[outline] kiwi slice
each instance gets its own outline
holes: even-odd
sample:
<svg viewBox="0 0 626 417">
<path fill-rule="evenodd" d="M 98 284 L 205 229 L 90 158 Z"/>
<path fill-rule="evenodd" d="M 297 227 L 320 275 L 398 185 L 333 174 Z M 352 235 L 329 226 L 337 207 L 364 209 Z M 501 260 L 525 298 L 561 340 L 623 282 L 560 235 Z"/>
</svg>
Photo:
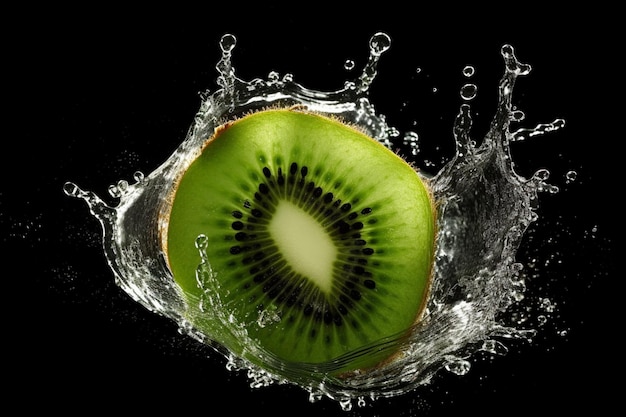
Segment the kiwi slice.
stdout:
<svg viewBox="0 0 626 417">
<path fill-rule="evenodd" d="M 206 257 L 212 268 L 221 308 L 228 308 L 227 315 L 262 349 L 281 361 L 318 364 L 328 362 L 386 339 L 401 337 L 421 316 L 429 289 L 434 250 L 435 218 L 431 194 L 415 170 L 397 155 L 357 129 L 333 118 L 298 108 L 261 110 L 219 127 L 177 182 L 167 225 L 164 251 L 175 281 L 192 304 L 203 296 L 195 276 L 201 258 L 194 243 L 200 234 L 207 237 Z M 239 340 L 205 308 L 189 317 L 195 327 L 237 352 L 245 351 L 244 341 Z M 356 360 L 341 365 L 342 371 L 373 366 L 391 354 L 354 355 Z"/>
</svg>

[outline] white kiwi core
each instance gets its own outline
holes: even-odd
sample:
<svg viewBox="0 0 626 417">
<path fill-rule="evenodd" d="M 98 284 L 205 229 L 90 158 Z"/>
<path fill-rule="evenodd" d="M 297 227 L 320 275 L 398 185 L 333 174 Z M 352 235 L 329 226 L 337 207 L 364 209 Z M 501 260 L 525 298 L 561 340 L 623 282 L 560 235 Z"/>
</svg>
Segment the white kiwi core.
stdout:
<svg viewBox="0 0 626 417">
<path fill-rule="evenodd" d="M 311 280 L 323 291 L 329 293 L 332 287 L 333 266 L 337 255 L 337 248 L 330 236 L 316 220 L 299 207 L 287 201 L 280 201 L 277 206 L 269 225 L 270 234 L 286 260 L 294 270 Z"/>
</svg>

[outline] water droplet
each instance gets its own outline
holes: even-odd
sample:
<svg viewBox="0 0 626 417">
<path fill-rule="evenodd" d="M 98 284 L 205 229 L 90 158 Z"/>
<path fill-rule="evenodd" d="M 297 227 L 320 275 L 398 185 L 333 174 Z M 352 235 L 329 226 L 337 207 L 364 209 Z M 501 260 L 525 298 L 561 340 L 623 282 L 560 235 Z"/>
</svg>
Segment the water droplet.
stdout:
<svg viewBox="0 0 626 417">
<path fill-rule="evenodd" d="M 391 44 L 391 40 L 388 34 L 381 32 L 377 32 L 370 40 L 370 50 L 373 55 L 378 56 L 389 49 Z"/>
<path fill-rule="evenodd" d="M 575 181 L 577 177 L 577 172 L 573 170 L 569 170 L 565 175 L 566 181 L 568 184 Z"/>
<path fill-rule="evenodd" d="M 421 67 L 417 67 L 416 69 L 416 73 L 419 74 L 422 72 L 422 68 Z"/>
<path fill-rule="evenodd" d="M 71 182 L 67 182 L 63 185 L 63 189 L 66 195 L 73 197 L 77 197 L 79 196 L 81 191 L 79 187 L 75 184 Z"/>
<path fill-rule="evenodd" d="M 136 171 L 133 175 L 133 177 L 137 184 L 139 184 L 143 182 L 145 178 L 144 174 L 140 171 Z"/>
<path fill-rule="evenodd" d="M 121 192 L 119 188 L 116 185 L 112 184 L 113 185 L 109 185 L 108 190 L 109 194 L 114 198 L 120 198 L 121 196 Z"/>
<path fill-rule="evenodd" d="M 270 71 L 267 78 L 270 83 L 274 83 L 278 82 L 280 78 L 280 74 L 276 71 Z"/>
<path fill-rule="evenodd" d="M 476 97 L 477 91 L 477 86 L 474 84 L 464 84 L 460 90 L 460 94 L 463 100 L 467 100 L 465 101 L 471 100 Z"/>
<path fill-rule="evenodd" d="M 128 189 L 129 184 L 128 181 L 124 180 L 119 180 L 117 184 L 117 188 L 121 191 L 119 192 L 125 193 Z"/>
<path fill-rule="evenodd" d="M 514 49 L 511 45 L 507 44 L 506 44 L 501 47 L 501 53 L 504 58 L 510 58 L 514 57 Z"/>
<path fill-rule="evenodd" d="M 545 169 L 540 169 L 536 171 L 532 178 L 536 180 L 543 181 L 541 182 L 548 180 L 550 176 L 550 172 L 549 170 L 544 168 Z"/>
<path fill-rule="evenodd" d="M 517 122 L 519 122 L 525 119 L 525 117 L 526 117 L 524 112 L 520 110 L 515 110 L 511 112 L 511 120 Z"/>
<path fill-rule="evenodd" d="M 129 185 L 128 181 L 124 180 L 120 180 L 116 183 L 118 184 L 113 184 L 108 187 L 108 191 L 110 195 L 114 198 L 120 198 L 127 192 Z"/>
<path fill-rule="evenodd" d="M 464 67 L 462 72 L 465 77 L 469 77 L 473 76 L 475 72 L 475 68 L 472 66 L 468 65 Z"/>
<path fill-rule="evenodd" d="M 349 59 L 347 59 L 344 63 L 344 69 L 349 70 L 349 71 L 355 68 L 355 63 L 353 60 Z"/>
<path fill-rule="evenodd" d="M 226 34 L 221 37 L 221 38 L 219 43 L 220 47 L 224 53 L 229 53 L 233 50 L 236 45 L 237 40 L 235 36 L 231 34 Z"/>
</svg>

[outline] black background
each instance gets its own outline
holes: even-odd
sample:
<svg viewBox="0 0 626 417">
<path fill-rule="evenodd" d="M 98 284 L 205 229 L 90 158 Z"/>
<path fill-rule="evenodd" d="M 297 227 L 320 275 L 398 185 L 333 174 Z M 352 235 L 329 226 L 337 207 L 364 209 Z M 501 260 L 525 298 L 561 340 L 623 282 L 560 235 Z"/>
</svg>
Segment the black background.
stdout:
<svg viewBox="0 0 626 417">
<path fill-rule="evenodd" d="M 5 34 L 5 125 L 10 129 L 3 141 L 3 179 L 0 206 L 5 283 L 4 343 L 8 396 L 26 410 L 43 406 L 55 411 L 134 410 L 200 410 L 209 415 L 251 412 L 261 415 L 293 415 L 436 416 L 469 411 L 486 415 L 608 410 L 615 403 L 623 359 L 618 312 L 620 279 L 616 271 L 616 231 L 623 225 L 616 202 L 620 196 L 618 150 L 624 135 L 615 128 L 620 119 L 609 115 L 621 78 L 608 11 L 573 10 L 552 14 L 542 11 L 493 9 L 491 17 L 468 14 L 454 20 L 446 13 L 377 5 L 370 13 L 356 13 L 353 7 L 312 12 L 274 6 L 248 9 L 234 4 L 204 12 L 188 10 L 182 19 L 98 12 L 28 11 L 11 16 L 18 24 Z M 83 202 L 65 196 L 61 186 L 69 180 L 106 198 L 108 185 L 122 179 L 131 180 L 136 169 L 148 174 L 165 160 L 184 137 L 200 104 L 199 91 L 217 89 L 215 66 L 220 56 L 219 37 L 232 32 L 239 40 L 232 59 L 240 79 L 265 78 L 270 71 L 294 74 L 295 80 L 310 88 L 333 91 L 358 74 L 367 59 L 369 38 L 379 30 L 391 35 L 392 48 L 383 54 L 369 98 L 393 127 L 419 132 L 425 156 L 440 164 L 453 153 L 452 123 L 461 103 L 462 67 L 474 65 L 478 96 L 472 103 L 475 121 L 473 135 L 479 140 L 494 115 L 498 81 L 504 69 L 499 48 L 506 43 L 513 45 L 520 60 L 533 66 L 531 74 L 518 80 L 513 100 L 526 113 L 525 128 L 563 117 L 567 128 L 511 147 L 519 174 L 528 177 L 539 168 L 548 168 L 560 193 L 540 195 L 540 219 L 519 251 L 520 262 L 535 260 L 537 276 L 528 282 L 528 298 L 547 297 L 558 306 L 532 343 L 510 342 L 510 353 L 503 357 L 476 356 L 470 373 L 462 377 L 441 373 L 430 386 L 396 398 L 380 400 L 346 414 L 336 403 L 327 399 L 311 404 L 305 391 L 288 385 L 251 389 L 245 373 L 226 371 L 223 358 L 178 333 L 176 325 L 143 309 L 116 287 L 101 250 L 101 229 Z M 575 169 L 579 178 L 566 185 L 565 172 Z M 352 73 L 342 68 L 346 58 L 357 62 Z"/>
</svg>

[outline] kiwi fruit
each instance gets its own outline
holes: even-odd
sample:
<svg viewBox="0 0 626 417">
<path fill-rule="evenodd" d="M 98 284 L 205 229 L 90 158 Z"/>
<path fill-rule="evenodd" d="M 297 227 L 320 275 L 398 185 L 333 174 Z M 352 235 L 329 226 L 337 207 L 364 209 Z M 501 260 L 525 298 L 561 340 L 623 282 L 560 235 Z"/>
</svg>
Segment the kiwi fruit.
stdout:
<svg viewBox="0 0 626 417">
<path fill-rule="evenodd" d="M 199 235 L 207 236 L 206 257 L 213 272 L 221 308 L 228 308 L 227 314 L 262 350 L 283 363 L 324 364 L 375 345 L 380 341 L 401 338 L 422 315 L 430 285 L 436 228 L 434 207 L 429 189 L 417 172 L 399 156 L 356 128 L 334 117 L 298 108 L 275 108 L 260 110 L 220 126 L 176 182 L 163 241 L 167 261 L 175 281 L 191 305 L 202 298 L 204 289 L 197 284 L 196 271 L 201 259 L 194 242 Z M 205 307 L 201 313 L 196 309 L 189 319 L 196 328 L 239 354 L 248 348 Z M 337 371 L 345 372 L 374 366 L 390 356 L 389 351 L 377 355 L 374 351 L 343 362 Z"/>
</svg>

